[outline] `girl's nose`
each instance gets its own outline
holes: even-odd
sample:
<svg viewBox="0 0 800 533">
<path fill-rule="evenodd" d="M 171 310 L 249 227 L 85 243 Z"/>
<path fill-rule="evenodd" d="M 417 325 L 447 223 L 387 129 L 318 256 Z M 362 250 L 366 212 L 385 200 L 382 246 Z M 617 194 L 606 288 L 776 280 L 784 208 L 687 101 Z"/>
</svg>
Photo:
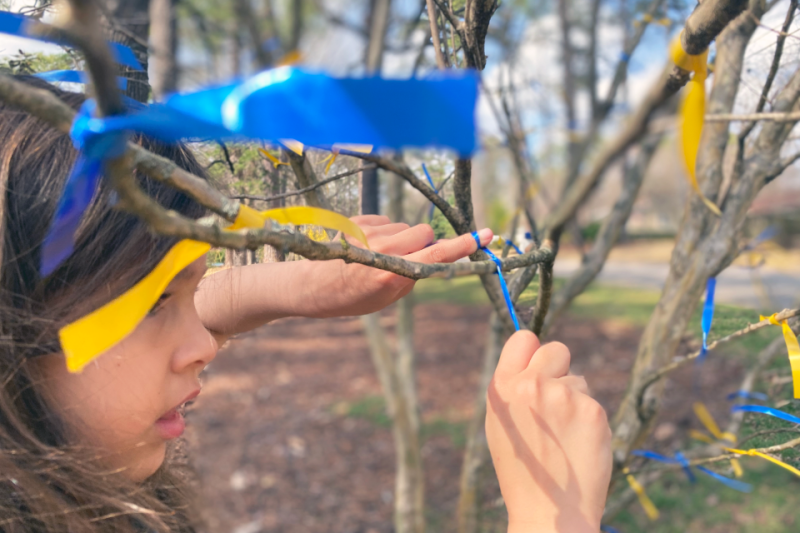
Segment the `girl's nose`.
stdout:
<svg viewBox="0 0 800 533">
<path fill-rule="evenodd" d="M 213 335 L 204 327 L 192 304 L 191 309 L 184 314 L 185 318 L 180 327 L 180 343 L 173 353 L 172 364 L 172 372 L 181 373 L 192 367 L 198 373 L 214 359 L 219 348 Z"/>
</svg>

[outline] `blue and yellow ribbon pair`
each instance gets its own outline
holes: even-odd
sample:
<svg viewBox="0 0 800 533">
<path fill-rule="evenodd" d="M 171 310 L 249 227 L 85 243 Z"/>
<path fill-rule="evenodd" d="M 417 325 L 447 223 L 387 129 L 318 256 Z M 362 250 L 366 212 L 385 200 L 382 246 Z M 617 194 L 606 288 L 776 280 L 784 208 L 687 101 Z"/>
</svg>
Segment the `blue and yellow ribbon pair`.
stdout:
<svg viewBox="0 0 800 533">
<path fill-rule="evenodd" d="M 680 452 L 676 452 L 674 459 L 648 450 L 635 450 L 631 454 L 653 460 L 667 464 L 679 464 L 685 472 L 691 483 L 695 483 L 696 479 L 692 471 L 692 467 L 684 455 Z M 752 491 L 752 486 L 744 482 L 729 478 L 702 466 L 696 465 L 694 468 L 728 487 L 738 491 L 748 493 Z"/>
<path fill-rule="evenodd" d="M 756 405 L 739 405 L 731 407 L 732 412 L 748 412 L 765 414 L 795 424 L 800 424 L 800 418 L 780 410 L 766 406 Z M 725 448 L 726 451 L 740 455 L 745 455 L 763 458 L 777 465 L 800 477 L 800 470 L 783 462 L 776 458 L 754 449 L 742 450 L 731 448 Z"/>
<path fill-rule="evenodd" d="M 711 444 L 718 442 L 727 442 L 735 446 L 737 439 L 736 435 L 729 432 L 722 432 L 713 417 L 703 402 L 694 402 L 693 409 L 697 417 L 713 437 L 712 439 L 708 435 L 696 430 L 690 430 L 689 434 L 693 438 L 700 441 Z M 739 461 L 736 458 L 729 460 L 736 478 L 742 477 L 743 470 Z"/>
</svg>

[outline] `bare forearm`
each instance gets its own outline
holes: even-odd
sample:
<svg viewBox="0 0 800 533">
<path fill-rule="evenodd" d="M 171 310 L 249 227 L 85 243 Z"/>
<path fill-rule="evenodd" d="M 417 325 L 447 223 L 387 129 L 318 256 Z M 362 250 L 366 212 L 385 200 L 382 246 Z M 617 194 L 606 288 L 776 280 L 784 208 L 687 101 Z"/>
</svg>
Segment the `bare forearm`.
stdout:
<svg viewBox="0 0 800 533">
<path fill-rule="evenodd" d="M 324 284 L 327 271 L 331 268 L 324 263 L 314 263 L 307 260 L 285 263 L 264 263 L 223 270 L 207 277 L 201 283 L 195 298 L 196 307 L 203 323 L 213 332 L 228 336 L 248 331 L 277 319 L 292 316 L 321 317 L 317 301 L 321 293 L 319 285 Z"/>
</svg>

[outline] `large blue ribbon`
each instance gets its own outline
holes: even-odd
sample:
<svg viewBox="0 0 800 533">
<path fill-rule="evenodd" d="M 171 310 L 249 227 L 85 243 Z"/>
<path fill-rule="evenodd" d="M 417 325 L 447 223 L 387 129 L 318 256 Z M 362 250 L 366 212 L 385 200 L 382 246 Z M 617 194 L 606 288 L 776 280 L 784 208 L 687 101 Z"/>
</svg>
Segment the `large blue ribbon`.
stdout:
<svg viewBox="0 0 800 533">
<path fill-rule="evenodd" d="M 706 298 L 701 319 L 702 339 L 702 347 L 698 362 L 702 362 L 707 354 L 708 345 L 707 343 L 714 316 L 714 300 L 716 280 L 713 276 L 707 280 L 706 294 Z"/>
<path fill-rule="evenodd" d="M 99 124 L 98 120 L 91 117 L 95 106 L 93 101 L 89 100 L 82 106 L 73 123 L 71 134 L 74 144 L 79 153 L 76 162 L 66 183 L 57 207 L 56 213 L 42 247 L 41 256 L 41 274 L 47 276 L 72 253 L 75 243 L 75 234 L 84 212 L 90 203 L 97 189 L 97 184 L 102 172 L 103 161 L 108 158 L 119 157 L 125 152 L 128 135 L 123 131 L 110 134 L 99 133 L 93 130 L 93 125 Z"/>
<path fill-rule="evenodd" d="M 46 276 L 67 256 L 74 245 L 72 235 L 95 189 L 100 174 L 98 161 L 122 155 L 127 132 L 138 132 L 166 142 L 194 139 L 204 140 L 233 138 L 272 141 L 296 139 L 308 145 L 329 146 L 335 143 L 367 144 L 398 149 L 409 146 L 435 146 L 451 148 L 466 157 L 476 148 L 475 108 L 477 97 L 477 76 L 472 72 L 438 75 L 424 79 L 397 80 L 338 78 L 288 67 L 282 67 L 259 74 L 245 82 L 169 96 L 164 103 L 155 103 L 122 115 L 94 118 L 87 111 L 78 116 L 72 136 L 82 154 L 70 178 L 43 251 L 42 272 Z M 88 145 L 104 146 L 103 150 L 85 150 Z"/>
<path fill-rule="evenodd" d="M 12 13 L 5 11 L 0 11 L 0 33 L 3 33 L 57 44 L 66 45 L 70 44 L 63 41 L 44 36 L 32 35 L 28 32 L 29 25 L 36 20 L 22 15 Z M 108 43 L 117 62 L 137 70 L 142 71 L 143 69 L 132 50 L 128 47 L 118 43 L 109 42 Z"/>
<path fill-rule="evenodd" d="M 472 232 L 472 236 L 475 240 L 479 249 L 483 250 L 497 266 L 497 273 L 507 308 L 514 324 L 516 332 L 520 330 L 520 326 L 518 320 L 513 302 L 512 302 L 508 288 L 502 273 L 501 267 L 502 263 L 488 248 L 481 245 L 477 232 Z"/>
<path fill-rule="evenodd" d="M 798 417 L 777 409 L 765 406 L 757 405 L 736 405 L 731 408 L 731 412 L 751 412 L 765 414 L 796 424 L 800 424 L 800 419 Z"/>
</svg>

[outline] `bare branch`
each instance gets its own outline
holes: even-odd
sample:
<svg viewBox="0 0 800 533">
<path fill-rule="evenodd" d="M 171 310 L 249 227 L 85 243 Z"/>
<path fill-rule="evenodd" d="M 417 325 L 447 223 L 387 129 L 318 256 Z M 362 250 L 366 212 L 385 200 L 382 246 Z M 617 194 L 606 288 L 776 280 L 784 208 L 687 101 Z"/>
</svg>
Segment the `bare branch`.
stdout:
<svg viewBox="0 0 800 533">
<path fill-rule="evenodd" d="M 307 187 L 295 191 L 269 196 L 239 195 L 231 195 L 231 199 L 243 199 L 261 201 L 267 202 L 295 196 L 301 195 L 327 184 L 372 168 L 376 168 L 376 165 L 367 165 L 341 173 L 325 179 Z"/>
<path fill-rule="evenodd" d="M 446 69 L 446 61 L 441 47 L 440 34 L 440 30 L 437 22 L 436 9 L 432 0 L 426 0 L 431 33 L 437 66 L 440 69 Z"/>
<path fill-rule="evenodd" d="M 193 197 L 202 205 L 230 221 L 235 220 L 239 207 L 239 203 L 231 200 L 215 189 L 210 183 L 184 170 L 168 159 L 156 155 L 133 143 L 128 143 L 128 152 L 132 164 L 140 171 Z M 0 99 L 24 110 L 65 134 L 69 134 L 75 115 L 74 110 L 49 91 L 32 87 L 8 75 L 0 74 Z"/>
<path fill-rule="evenodd" d="M 408 166 L 401 162 L 388 158 L 382 157 L 376 154 L 366 154 L 344 150 L 340 150 L 340 154 L 350 156 L 374 163 L 380 168 L 394 173 L 406 180 L 409 184 L 420 192 L 439 209 L 457 232 L 461 234 L 469 232 L 469 227 L 461 213 L 448 203 L 445 199 L 440 196 L 424 181 L 418 178 Z"/>
<path fill-rule="evenodd" d="M 700 356 L 701 352 L 699 349 L 698 351 L 676 360 L 656 370 L 643 378 L 641 388 L 640 397 L 650 385 L 662 378 L 669 373 Z M 710 351 L 720 345 L 771 325 L 769 319 L 750 324 L 744 328 L 719 339 L 709 344 L 707 348 Z M 778 322 L 800 315 L 800 309 L 787 309 L 777 313 L 775 318 Z"/>
<path fill-rule="evenodd" d="M 800 120 L 800 112 L 768 112 L 764 113 L 738 114 L 710 114 L 705 116 L 705 122 L 720 122 L 743 121 L 759 121 L 782 122 L 795 122 Z"/>
<path fill-rule="evenodd" d="M 538 337 L 541 333 L 549 307 L 552 292 L 553 274 L 553 262 L 540 263 L 539 270 L 539 288 L 533 314 L 531 321 L 531 329 Z M 546 240 L 544 246 L 552 246 L 552 243 Z"/>
</svg>

